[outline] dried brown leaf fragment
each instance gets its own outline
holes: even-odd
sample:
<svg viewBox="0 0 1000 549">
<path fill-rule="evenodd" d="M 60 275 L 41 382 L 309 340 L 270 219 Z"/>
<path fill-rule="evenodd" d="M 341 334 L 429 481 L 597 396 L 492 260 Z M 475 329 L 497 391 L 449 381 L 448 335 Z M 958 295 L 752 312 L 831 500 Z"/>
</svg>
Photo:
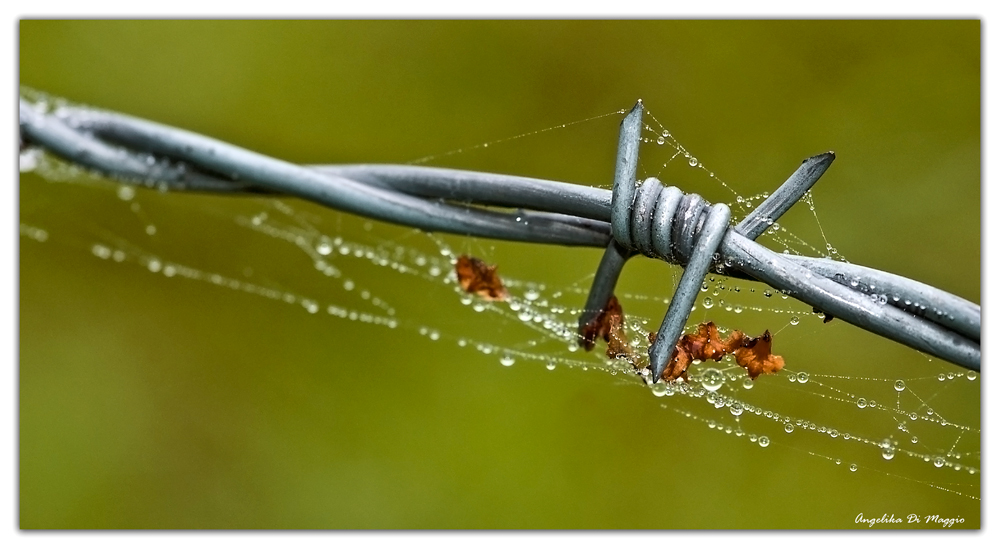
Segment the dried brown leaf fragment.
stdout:
<svg viewBox="0 0 1000 549">
<path fill-rule="evenodd" d="M 696 333 L 682 335 L 664 369 L 662 379 L 669 381 L 680 378 L 687 379 L 687 370 L 693 360 L 706 361 L 710 360 L 719 361 L 728 354 L 733 353 L 738 364 L 746 369 L 753 380 L 763 373 L 775 373 L 784 367 L 784 358 L 771 354 L 772 337 L 767 330 L 760 338 L 749 338 L 740 330 L 734 330 L 723 341 L 714 322 L 699 324 Z M 649 339 L 651 344 L 656 340 L 656 334 L 651 332 Z"/>
<path fill-rule="evenodd" d="M 480 259 L 465 255 L 456 258 L 455 270 L 459 284 L 465 292 L 475 294 L 486 300 L 495 301 L 504 301 L 509 298 L 509 293 L 497 273 L 497 265 L 489 265 Z"/>
<path fill-rule="evenodd" d="M 764 334 L 757 338 L 746 338 L 739 348 L 735 350 L 734 355 L 738 364 L 746 369 L 751 379 L 755 379 L 761 374 L 769 374 L 779 372 L 785 365 L 783 357 L 771 354 L 772 336 L 766 329 Z"/>
<path fill-rule="evenodd" d="M 588 323 L 580 328 L 580 345 L 586 350 L 592 350 L 597 339 L 602 339 L 608 344 L 606 354 L 611 359 L 625 359 L 635 364 L 636 356 L 629 344 L 625 328 L 625 319 L 621 304 L 613 294 L 598 315 Z"/>
</svg>

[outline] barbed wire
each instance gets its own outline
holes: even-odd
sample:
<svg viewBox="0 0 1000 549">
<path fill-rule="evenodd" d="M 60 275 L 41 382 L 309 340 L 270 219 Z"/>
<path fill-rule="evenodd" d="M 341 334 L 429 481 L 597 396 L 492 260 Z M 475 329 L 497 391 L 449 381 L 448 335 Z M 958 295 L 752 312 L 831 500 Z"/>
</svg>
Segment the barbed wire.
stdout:
<svg viewBox="0 0 1000 549">
<path fill-rule="evenodd" d="M 103 110 L 74 105 L 23 89 L 19 104 L 21 143 L 39 146 L 68 161 L 125 182 L 165 190 L 240 194 L 261 193 L 294 196 L 342 211 L 423 230 L 514 241 L 605 248 L 580 321 L 581 330 L 605 308 L 627 259 L 639 254 L 685 267 L 649 354 L 653 371 L 647 382 L 660 379 L 708 272 L 764 283 L 823 312 L 871 332 L 972 370 L 980 371 L 980 306 L 959 297 L 901 276 L 833 259 L 777 254 L 754 241 L 814 185 L 834 160 L 833 152 L 807 158 L 788 180 L 734 227 L 728 207 L 662 184 L 656 177 L 638 183 L 636 173 L 643 109 L 641 101 L 624 117 L 620 132 L 613 190 L 507 175 L 409 165 L 349 165 L 299 166 L 185 130 Z"/>
</svg>

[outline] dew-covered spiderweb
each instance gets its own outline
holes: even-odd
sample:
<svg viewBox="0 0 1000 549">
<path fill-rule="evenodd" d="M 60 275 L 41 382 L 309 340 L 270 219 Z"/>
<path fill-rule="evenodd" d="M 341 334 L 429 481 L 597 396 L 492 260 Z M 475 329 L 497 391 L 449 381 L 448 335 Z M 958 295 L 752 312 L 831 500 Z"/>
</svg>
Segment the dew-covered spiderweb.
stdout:
<svg viewBox="0 0 1000 549">
<path fill-rule="evenodd" d="M 321 323 L 366 323 L 391 332 L 406 330 L 452 348 L 456 357 L 483 356 L 493 366 L 572 371 L 576 375 L 606 375 L 609 383 L 634 386 L 636 398 L 658 399 L 663 413 L 705 427 L 724 446 L 750 445 L 758 452 L 799 452 L 803 459 L 827 461 L 830 475 L 874 474 L 886 476 L 958 498 L 980 498 L 980 383 L 976 374 L 908 350 L 906 364 L 887 363 L 878 370 L 857 368 L 849 358 L 866 349 L 845 349 L 843 361 L 815 361 L 803 351 L 787 356 L 783 371 L 751 380 L 729 355 L 719 363 L 694 363 L 688 382 L 644 384 L 626 361 L 605 358 L 602 343 L 588 354 L 577 346 L 577 323 L 596 265 L 581 262 L 562 270 L 562 276 L 525 277 L 517 264 L 499 260 L 490 241 L 409 230 L 326 210 L 296 200 L 254 197 L 215 197 L 190 207 L 187 195 L 137 188 L 100 178 L 31 147 L 21 150 L 20 171 L 36 174 L 38 185 L 73 187 L 117 213 L 109 217 L 60 220 L 23 208 L 20 221 L 21 246 L 47 246 L 57 254 L 81 254 L 150 276 L 186 281 L 172 291 L 183 292 L 193 283 L 245 295 L 245 299 L 280 301 Z M 712 319 L 724 334 L 731 330 L 772 331 L 778 355 L 784 342 L 797 342 L 799 350 L 813 344 L 825 355 L 837 352 L 821 345 L 827 333 L 859 330 L 836 320 L 827 325 L 821 313 L 762 284 L 716 276 L 707 277 L 686 331 Z M 652 112 L 647 116 L 640 156 L 640 173 L 683 186 L 694 185 L 707 199 L 729 203 L 735 221 L 748 213 L 773 190 L 736 183 L 740 174 L 718 174 L 708 167 L 711 161 L 686 148 Z M 623 305 L 632 347 L 645 354 L 648 332 L 656 330 L 681 271 L 678 267 L 655 266 L 667 279 L 639 282 L 626 274 L 616 293 Z M 783 221 L 773 223 L 758 241 L 777 252 L 832 257 L 846 262 L 820 223 L 822 205 L 807 193 L 795 228 Z M 459 289 L 453 264 L 463 253 L 501 264 L 499 272 L 511 295 L 508 301 L 486 301 Z M 466 150 L 502 149 L 505 143 L 575 127 L 614 133 L 623 110 L 474 145 Z M 228 253 L 197 254 L 199 239 L 209 238 L 205 230 L 188 231 L 183 220 L 192 216 L 241 241 Z M 291 280 L 278 279 L 269 266 L 277 262 L 293 266 L 302 274 Z M 416 163 L 438 165 L 463 149 L 420 158 Z M 428 321 L 427 303 L 446 310 L 449 321 Z M 627 272 L 652 261 L 638 258 L 625 267 Z"/>
</svg>

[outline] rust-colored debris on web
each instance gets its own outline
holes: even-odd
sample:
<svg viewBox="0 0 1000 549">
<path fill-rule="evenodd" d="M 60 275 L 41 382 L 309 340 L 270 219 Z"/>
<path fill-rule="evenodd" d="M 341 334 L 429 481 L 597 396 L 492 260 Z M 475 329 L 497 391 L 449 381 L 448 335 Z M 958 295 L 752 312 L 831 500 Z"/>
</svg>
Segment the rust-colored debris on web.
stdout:
<svg viewBox="0 0 1000 549">
<path fill-rule="evenodd" d="M 683 335 L 677 343 L 662 376 L 663 380 L 688 379 L 687 370 L 693 361 L 719 361 L 729 354 L 733 354 L 738 365 L 746 369 L 750 378 L 755 379 L 762 374 L 776 373 L 784 367 L 784 358 L 771 354 L 772 337 L 769 331 L 756 338 L 747 337 L 742 331 L 733 330 L 724 341 L 713 321 L 699 324 L 695 333 Z M 595 318 L 580 328 L 579 336 L 580 344 L 585 350 L 591 350 L 599 338 L 607 343 L 607 357 L 614 359 L 625 359 L 640 371 L 645 367 L 644 360 L 629 345 L 625 327 L 625 318 L 620 302 L 612 295 L 605 306 Z M 650 332 L 647 337 L 651 346 L 655 341 L 658 333 Z"/>
<path fill-rule="evenodd" d="M 764 334 L 757 338 L 745 338 L 740 347 L 734 351 L 734 355 L 738 364 L 746 369 L 751 379 L 755 379 L 762 373 L 767 374 L 776 373 L 784 367 L 784 361 L 783 357 L 771 354 L 772 336 L 766 329 Z"/>
<path fill-rule="evenodd" d="M 760 338 L 750 338 L 738 330 L 732 331 L 726 339 L 722 340 L 717 328 L 713 322 L 699 324 L 696 334 L 685 334 L 677 343 L 664 371 L 663 378 L 668 381 L 680 378 L 687 379 L 687 370 L 693 360 L 707 361 L 711 360 L 718 361 L 731 352 L 740 366 L 746 369 L 751 379 L 756 379 L 761 373 L 775 373 L 783 368 L 784 360 L 781 356 L 771 355 L 772 337 L 767 330 Z M 650 343 L 655 342 L 656 333 L 650 333 Z"/>
<path fill-rule="evenodd" d="M 492 301 L 505 301 L 510 295 L 498 275 L 496 265 L 489 265 L 477 258 L 463 255 L 456 259 L 455 270 L 459 284 L 464 291 L 475 294 L 484 299 Z"/>
<path fill-rule="evenodd" d="M 603 339 L 608 344 L 606 354 L 609 358 L 629 360 L 634 366 L 636 357 L 628 342 L 627 335 L 625 331 L 625 317 L 620 303 L 613 294 L 598 316 L 580 328 L 580 344 L 586 350 L 591 350 L 598 338 Z"/>
</svg>

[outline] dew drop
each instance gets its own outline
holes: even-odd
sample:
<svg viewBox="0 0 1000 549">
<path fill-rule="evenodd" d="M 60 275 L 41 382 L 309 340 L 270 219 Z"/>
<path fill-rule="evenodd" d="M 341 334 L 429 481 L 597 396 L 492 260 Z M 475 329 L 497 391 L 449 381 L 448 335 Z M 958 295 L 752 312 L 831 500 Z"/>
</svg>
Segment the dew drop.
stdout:
<svg viewBox="0 0 1000 549">
<path fill-rule="evenodd" d="M 743 381 L 743 387 L 746 389 L 752 389 L 754 385 L 754 381 L 748 377 Z"/>
<path fill-rule="evenodd" d="M 725 377 L 723 373 L 717 369 L 713 368 L 709 368 L 704 370 L 701 376 L 701 383 L 704 388 L 709 391 L 717 391 L 722 386 L 725 381 Z"/>
<path fill-rule="evenodd" d="M 858 470 L 858 466 L 856 464 L 852 463 L 849 467 L 849 469 L 851 472 L 855 472 Z"/>
<path fill-rule="evenodd" d="M 525 292 L 524 296 L 527 301 L 533 301 L 539 298 L 539 292 L 533 289 L 530 289 Z"/>
<path fill-rule="evenodd" d="M 688 161 L 689 166 L 693 167 L 697 167 L 698 165 L 698 158 L 691 156 Z"/>
<path fill-rule="evenodd" d="M 133 187 L 128 185 L 120 185 L 117 190 L 117 194 L 118 198 L 124 201 L 128 201 L 132 199 L 135 195 L 135 191 Z"/>
<path fill-rule="evenodd" d="M 797 381 L 800 383 L 807 383 L 809 379 L 809 374 L 805 372 L 801 372 L 797 374 Z"/>
<path fill-rule="evenodd" d="M 709 309 L 713 307 L 714 303 L 712 299 L 713 298 L 707 297 L 703 299 L 703 305 L 705 309 Z"/>
<path fill-rule="evenodd" d="M 947 379 L 945 374 L 943 373 L 937 376 L 938 381 L 944 381 Z"/>
<path fill-rule="evenodd" d="M 316 251 L 321 255 L 325 256 L 330 254 L 333 250 L 332 245 L 328 241 L 324 239 L 319 242 L 316 247 Z"/>
<path fill-rule="evenodd" d="M 549 360 L 546 364 L 546 369 L 550 371 L 551 371 L 555 370 L 556 366 L 555 362 L 551 360 Z"/>
<path fill-rule="evenodd" d="M 927 408 L 926 413 L 926 415 L 930 416 L 934 415 L 934 410 L 931 408 Z"/>
<path fill-rule="evenodd" d="M 894 387 L 896 391 L 902 391 L 906 388 L 905 383 L 903 380 L 896 380 L 894 384 Z"/>
<path fill-rule="evenodd" d="M 867 401 L 866 399 L 862 397 L 857 400 L 857 406 L 862 409 L 866 407 L 867 405 Z"/>
<path fill-rule="evenodd" d="M 943 466 L 944 466 L 945 462 L 944 458 L 940 456 L 934 458 L 933 462 L 934 466 L 939 468 Z"/>
<path fill-rule="evenodd" d="M 762 448 L 766 448 L 770 443 L 769 438 L 766 436 L 762 436 L 758 438 L 758 443 Z"/>
<path fill-rule="evenodd" d="M 910 440 L 911 443 L 915 444 L 919 441 L 918 440 L 917 436 L 912 436 Z"/>
<path fill-rule="evenodd" d="M 741 415 L 743 413 L 744 409 L 742 404 L 738 402 L 734 402 L 730 407 L 730 411 L 732 415 L 737 416 Z"/>
<path fill-rule="evenodd" d="M 889 460 L 893 459 L 895 453 L 895 449 L 891 446 L 882 449 L 882 456 L 885 460 Z"/>
<path fill-rule="evenodd" d="M 439 332 L 435 330 L 430 331 L 430 332 L 428 336 L 432 341 L 436 341 L 440 339 L 440 332 Z"/>
<path fill-rule="evenodd" d="M 657 397 L 664 397 L 667 393 L 667 384 L 662 381 L 658 381 L 651 386 L 653 395 Z"/>
<path fill-rule="evenodd" d="M 793 432 L 795 428 L 793 424 L 789 422 L 784 425 L 784 431 L 787 433 L 791 433 Z"/>
<path fill-rule="evenodd" d="M 657 144 L 659 145 L 663 145 L 665 142 L 665 138 L 661 136 L 657 138 Z"/>
<path fill-rule="evenodd" d="M 504 354 L 500 359 L 501 365 L 508 367 L 513 365 L 515 363 L 515 359 L 509 354 Z"/>
<path fill-rule="evenodd" d="M 976 372 L 972 370 L 969 370 L 966 375 L 966 377 L 969 381 L 973 381 L 977 379 L 978 376 Z"/>
<path fill-rule="evenodd" d="M 792 316 L 790 320 L 790 324 L 794 326 L 799 324 L 800 320 L 798 316 Z"/>
<path fill-rule="evenodd" d="M 149 261 L 147 266 L 150 271 L 154 273 L 159 272 L 161 268 L 161 263 L 158 259 L 153 259 Z"/>
</svg>

